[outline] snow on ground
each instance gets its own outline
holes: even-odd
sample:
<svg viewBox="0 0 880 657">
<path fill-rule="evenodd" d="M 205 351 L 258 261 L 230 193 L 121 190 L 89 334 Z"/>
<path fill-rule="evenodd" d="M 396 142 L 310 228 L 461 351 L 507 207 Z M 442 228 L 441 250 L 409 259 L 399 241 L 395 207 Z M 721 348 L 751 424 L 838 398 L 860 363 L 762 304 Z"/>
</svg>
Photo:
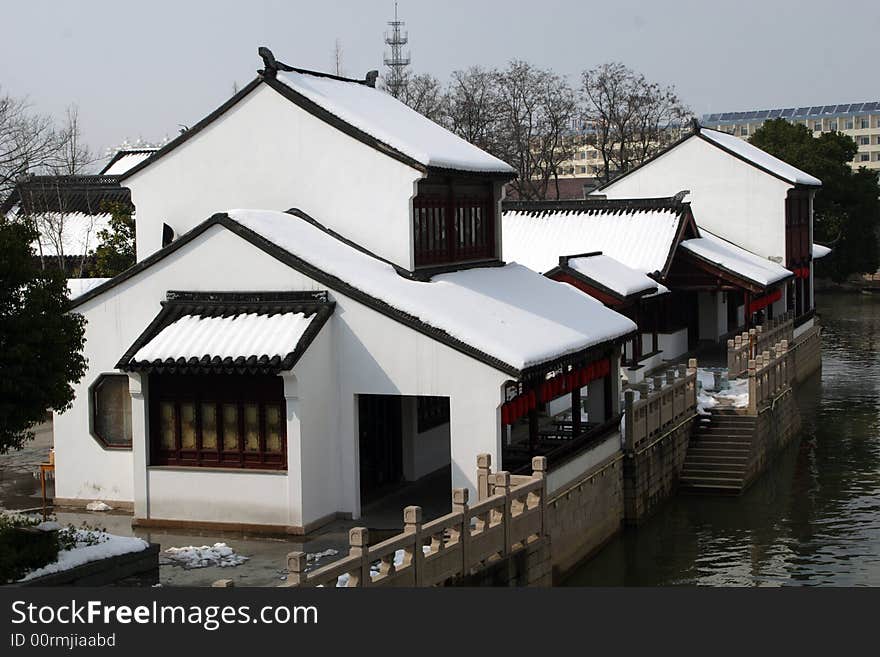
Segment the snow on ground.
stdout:
<svg viewBox="0 0 880 657">
<path fill-rule="evenodd" d="M 109 511 L 114 508 L 102 501 L 91 501 L 86 506 L 87 511 L 96 511 L 100 512 Z"/>
<path fill-rule="evenodd" d="M 699 385 L 699 390 L 697 402 L 697 412 L 702 415 L 708 415 L 710 409 L 720 405 L 737 408 L 747 408 L 749 403 L 748 379 L 735 379 L 731 381 L 726 379 L 726 370 L 722 372 L 722 389 L 715 390 L 715 370 L 699 368 L 697 374 Z"/>
<path fill-rule="evenodd" d="M 19 581 L 27 581 L 41 576 L 64 571 L 94 561 L 123 554 L 142 551 L 150 545 L 141 538 L 117 536 L 98 530 L 76 529 L 62 531 L 72 531 L 76 533 L 77 541 L 76 548 L 60 551 L 56 561 L 29 573 Z M 41 523 L 40 527 L 46 530 L 57 529 L 57 523 Z M 96 541 L 100 541 L 96 544 L 88 545 Z"/>
<path fill-rule="evenodd" d="M 211 546 L 204 545 L 200 546 L 172 547 L 163 551 L 160 565 L 176 565 L 188 569 L 195 569 L 215 566 L 223 568 L 239 566 L 250 558 L 238 554 L 224 543 L 216 543 Z"/>
</svg>

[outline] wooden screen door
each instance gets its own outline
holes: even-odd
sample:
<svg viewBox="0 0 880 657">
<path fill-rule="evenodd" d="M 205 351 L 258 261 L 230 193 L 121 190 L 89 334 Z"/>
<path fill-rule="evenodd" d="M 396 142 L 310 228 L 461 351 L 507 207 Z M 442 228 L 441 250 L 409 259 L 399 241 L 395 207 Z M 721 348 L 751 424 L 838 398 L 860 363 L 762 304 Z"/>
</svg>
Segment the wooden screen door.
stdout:
<svg viewBox="0 0 880 657">
<path fill-rule="evenodd" d="M 381 494 L 383 488 L 400 482 L 403 478 L 402 459 L 402 397 L 391 395 L 359 395 L 359 441 L 361 492 L 362 502 Z"/>
</svg>

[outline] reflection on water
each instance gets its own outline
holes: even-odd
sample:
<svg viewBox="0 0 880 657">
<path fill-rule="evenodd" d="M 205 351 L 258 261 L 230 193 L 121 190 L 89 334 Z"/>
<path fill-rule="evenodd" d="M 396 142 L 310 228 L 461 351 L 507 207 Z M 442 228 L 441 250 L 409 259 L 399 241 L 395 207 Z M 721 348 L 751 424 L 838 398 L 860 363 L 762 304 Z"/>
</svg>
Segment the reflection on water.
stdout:
<svg viewBox="0 0 880 657">
<path fill-rule="evenodd" d="M 738 498 L 676 497 L 639 529 L 626 531 L 571 576 L 568 585 L 824 585 L 880 585 L 880 360 L 880 296 L 840 295 L 816 297 L 823 326 L 823 371 L 799 387 L 797 397 L 803 420 L 803 434 L 786 449 L 746 494 Z"/>
</svg>

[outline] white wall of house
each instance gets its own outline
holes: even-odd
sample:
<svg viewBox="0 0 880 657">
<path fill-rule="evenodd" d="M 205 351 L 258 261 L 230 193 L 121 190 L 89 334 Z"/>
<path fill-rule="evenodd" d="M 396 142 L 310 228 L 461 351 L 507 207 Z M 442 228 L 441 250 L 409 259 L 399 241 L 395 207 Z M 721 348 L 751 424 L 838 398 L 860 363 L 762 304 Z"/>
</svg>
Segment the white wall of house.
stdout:
<svg viewBox="0 0 880 657">
<path fill-rule="evenodd" d="M 222 470 L 217 475 L 200 468 L 146 467 L 145 418 L 133 418 L 135 452 L 104 451 L 88 434 L 88 387 L 100 373 L 113 372 L 116 362 L 157 314 L 168 290 L 214 291 L 317 290 L 325 287 L 294 271 L 219 225 L 215 226 L 153 266 L 75 309 L 89 322 L 85 352 L 90 368 L 75 389 L 77 398 L 70 410 L 55 417 L 57 475 L 56 496 L 64 498 L 134 501 L 136 512 L 155 518 L 304 526 L 338 512 L 360 515 L 356 394 L 442 395 L 450 398 L 451 487 L 468 487 L 476 494 L 476 454 L 488 452 L 499 465 L 501 441 L 499 408 L 503 400 L 503 386 L 509 376 L 409 328 L 345 296 L 329 291 L 337 304 L 335 313 L 285 381 L 288 412 L 289 473 Z M 149 394 L 148 387 L 132 408 L 145 408 Z M 220 268 L 205 263 L 224 263 Z"/>
<path fill-rule="evenodd" d="M 788 192 L 793 186 L 717 148 L 698 137 L 692 137 L 653 161 L 608 186 L 600 192 L 610 198 L 670 196 L 682 190 L 690 190 L 689 200 L 698 224 L 748 250 L 765 257 L 780 258 L 783 265 L 785 256 L 785 200 Z"/>
<path fill-rule="evenodd" d="M 662 352 L 664 361 L 669 361 L 674 360 L 688 351 L 688 333 L 687 328 L 683 328 L 670 333 L 658 333 L 658 345 Z"/>
<path fill-rule="evenodd" d="M 246 207 L 281 210 L 297 207 L 336 231 L 403 267 L 411 269 L 411 202 L 416 183 L 424 174 L 347 135 L 290 102 L 265 84 L 259 86 L 229 111 L 156 162 L 126 179 L 123 184 L 129 187 L 137 212 L 137 257 L 139 261 L 160 248 L 164 222 L 181 235 L 217 211 Z"/>
</svg>

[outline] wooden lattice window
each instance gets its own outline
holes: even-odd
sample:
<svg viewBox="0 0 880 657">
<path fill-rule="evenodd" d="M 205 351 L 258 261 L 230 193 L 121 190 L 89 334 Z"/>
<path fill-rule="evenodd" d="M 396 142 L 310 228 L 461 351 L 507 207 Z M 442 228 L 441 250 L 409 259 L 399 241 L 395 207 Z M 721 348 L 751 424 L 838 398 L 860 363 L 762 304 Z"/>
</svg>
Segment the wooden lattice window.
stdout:
<svg viewBox="0 0 880 657">
<path fill-rule="evenodd" d="M 466 184 L 438 183 L 429 181 L 419 184 L 419 194 L 413 199 L 413 233 L 416 267 L 432 266 L 496 258 L 495 224 L 496 216 L 492 184 Z"/>
<path fill-rule="evenodd" d="M 285 406 L 282 381 L 278 376 L 248 375 L 151 375 L 149 388 L 151 421 L 151 464 L 156 465 L 175 465 L 242 468 L 287 469 Z"/>
</svg>

